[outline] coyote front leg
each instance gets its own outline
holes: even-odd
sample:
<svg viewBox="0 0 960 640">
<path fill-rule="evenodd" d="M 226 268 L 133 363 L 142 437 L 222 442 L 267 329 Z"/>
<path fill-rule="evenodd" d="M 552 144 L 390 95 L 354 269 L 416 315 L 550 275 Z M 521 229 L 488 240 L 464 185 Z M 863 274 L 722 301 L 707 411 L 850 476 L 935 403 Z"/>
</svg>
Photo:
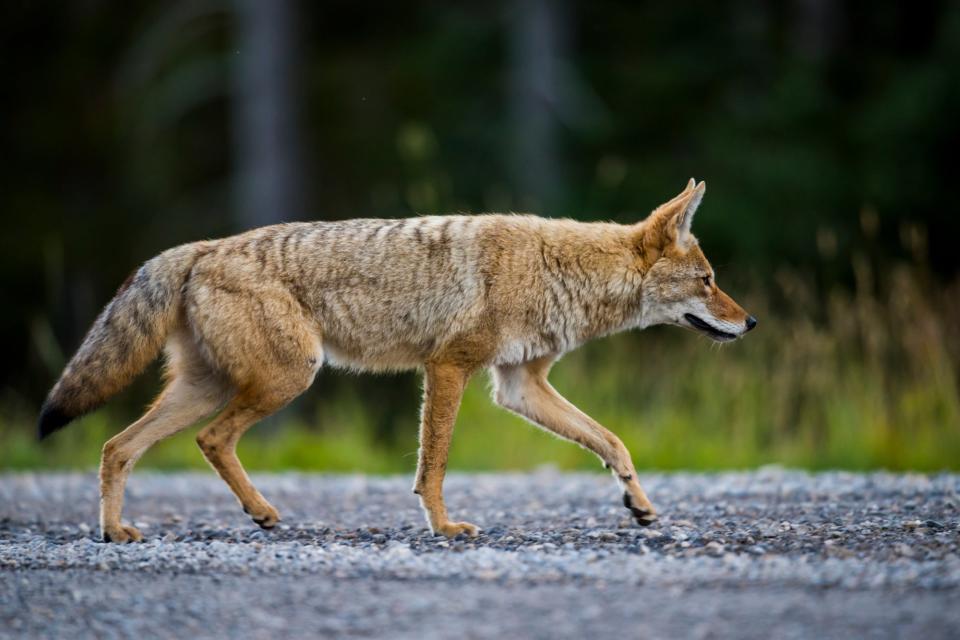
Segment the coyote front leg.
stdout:
<svg viewBox="0 0 960 640">
<path fill-rule="evenodd" d="M 447 464 L 448 453 L 455 421 L 469 373 L 459 365 L 430 363 L 426 366 L 424 398 L 422 410 L 418 466 L 414 488 L 414 493 L 418 494 L 432 532 L 450 537 L 463 533 L 475 536 L 479 530 L 475 525 L 465 522 L 453 522 L 449 520 L 443 497 L 442 486 Z"/>
<path fill-rule="evenodd" d="M 494 368 L 495 400 L 499 405 L 542 427 L 595 453 L 613 473 L 624 491 L 623 498 L 624 504 L 632 513 L 640 525 L 647 526 L 653 523 L 657 518 L 654 508 L 639 483 L 629 452 L 618 437 L 581 411 L 559 394 L 547 381 L 547 374 L 555 358 L 547 357 L 519 365 L 499 366 Z"/>
</svg>

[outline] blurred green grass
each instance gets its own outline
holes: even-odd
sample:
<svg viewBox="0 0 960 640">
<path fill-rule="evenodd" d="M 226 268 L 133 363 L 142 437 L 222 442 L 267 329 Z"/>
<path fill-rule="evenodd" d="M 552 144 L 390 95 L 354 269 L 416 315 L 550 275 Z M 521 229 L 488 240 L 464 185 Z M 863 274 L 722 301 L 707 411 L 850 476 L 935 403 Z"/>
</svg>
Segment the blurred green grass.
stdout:
<svg viewBox="0 0 960 640">
<path fill-rule="evenodd" d="M 776 288 L 738 287 L 759 292 L 741 300 L 762 322 L 745 340 L 722 347 L 676 328 L 660 327 L 597 341 L 567 356 L 556 365 L 550 379 L 565 396 L 620 436 L 631 451 L 638 469 L 705 469 L 744 468 L 773 463 L 795 467 L 934 471 L 960 468 L 960 395 L 957 387 L 959 287 L 931 284 L 923 268 L 901 263 L 876 274 L 866 260 L 855 260 L 856 286 L 819 295 L 814 279 L 785 270 L 775 274 Z M 292 411 L 252 430 L 240 443 L 239 456 L 251 470 L 296 469 L 377 473 L 410 472 L 416 465 L 417 415 L 396 416 L 390 443 L 380 439 L 367 406 L 377 400 L 348 391 L 321 405 L 309 419 Z M 516 470 L 551 464 L 563 469 L 601 469 L 593 455 L 544 433 L 492 404 L 487 374 L 475 376 L 464 398 L 451 449 L 449 468 L 463 470 Z M 0 423 L 0 467 L 7 469 L 95 467 L 102 443 L 122 425 L 109 406 L 40 444 L 33 439 L 32 416 L 7 413 Z M 204 468 L 192 428 L 150 449 L 139 466 L 163 469 Z"/>
</svg>

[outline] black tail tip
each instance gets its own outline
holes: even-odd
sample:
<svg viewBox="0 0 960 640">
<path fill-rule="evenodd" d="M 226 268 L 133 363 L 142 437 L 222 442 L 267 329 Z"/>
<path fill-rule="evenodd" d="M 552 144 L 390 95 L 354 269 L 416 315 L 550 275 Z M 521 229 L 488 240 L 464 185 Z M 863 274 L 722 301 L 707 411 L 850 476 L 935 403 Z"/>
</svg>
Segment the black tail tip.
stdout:
<svg viewBox="0 0 960 640">
<path fill-rule="evenodd" d="M 45 401 L 38 420 L 38 438 L 42 440 L 54 432 L 65 426 L 73 420 L 74 416 L 69 415 L 60 408 Z"/>
</svg>

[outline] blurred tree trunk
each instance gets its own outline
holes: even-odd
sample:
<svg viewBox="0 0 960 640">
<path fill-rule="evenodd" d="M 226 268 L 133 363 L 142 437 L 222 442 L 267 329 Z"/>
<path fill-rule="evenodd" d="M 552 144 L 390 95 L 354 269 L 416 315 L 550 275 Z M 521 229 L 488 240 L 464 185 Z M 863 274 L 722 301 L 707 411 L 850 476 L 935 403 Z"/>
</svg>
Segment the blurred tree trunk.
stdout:
<svg viewBox="0 0 960 640">
<path fill-rule="evenodd" d="M 512 168 L 521 206 L 537 209 L 544 208 L 546 214 L 562 205 L 562 185 L 559 162 L 558 117 L 558 104 L 562 89 L 559 85 L 563 55 L 567 42 L 564 36 L 567 25 L 565 7 L 562 0 L 519 0 L 508 15 L 510 80 L 509 95 L 512 124 Z"/>
<path fill-rule="evenodd" d="M 828 0 L 795 0 L 793 5 L 792 38 L 793 47 L 802 57 L 811 62 L 818 63 L 825 61 L 835 50 L 837 38 L 840 34 L 839 27 L 838 3 Z"/>
<path fill-rule="evenodd" d="M 299 138 L 300 134 L 297 120 L 295 75 L 297 50 L 296 28 L 297 0 L 236 0 L 238 59 L 235 68 L 235 88 L 233 124 L 237 167 L 234 186 L 236 219 L 239 227 L 249 228 L 299 217 L 303 212 Z"/>
</svg>

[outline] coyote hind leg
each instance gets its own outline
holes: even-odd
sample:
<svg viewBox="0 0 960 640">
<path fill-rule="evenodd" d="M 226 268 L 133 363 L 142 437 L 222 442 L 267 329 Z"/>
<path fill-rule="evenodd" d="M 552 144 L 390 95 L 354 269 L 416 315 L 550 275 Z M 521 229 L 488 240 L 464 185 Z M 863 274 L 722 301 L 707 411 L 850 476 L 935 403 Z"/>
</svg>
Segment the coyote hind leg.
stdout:
<svg viewBox="0 0 960 640">
<path fill-rule="evenodd" d="M 230 488 L 248 514 L 263 528 L 272 528 L 279 519 L 279 513 L 252 484 L 235 451 L 241 436 L 258 421 L 281 409 L 310 386 L 323 360 L 321 335 L 316 322 L 282 284 L 271 280 L 249 281 L 241 277 L 245 273 L 241 262 L 235 271 L 206 271 L 197 268 L 187 299 L 188 317 L 209 361 L 230 380 L 237 393 L 220 414 L 197 435 L 197 442 L 207 461 Z"/>
<path fill-rule="evenodd" d="M 101 503 L 100 514 L 101 534 L 105 542 L 119 542 L 139 541 L 143 538 L 137 528 L 120 523 L 126 480 L 135 463 L 151 445 L 192 425 L 215 412 L 227 399 L 231 392 L 229 387 L 206 372 L 187 366 L 173 373 L 173 378 L 149 410 L 138 420 L 108 441 L 103 448 L 100 470 Z"/>
<path fill-rule="evenodd" d="M 252 484 L 236 453 L 236 446 L 241 436 L 258 421 L 280 409 L 300 393 L 302 389 L 294 393 L 272 397 L 250 392 L 240 394 L 230 402 L 223 412 L 208 425 L 201 430 L 197 437 L 198 444 L 208 462 L 234 493 L 246 513 L 262 528 L 269 529 L 275 526 L 280 519 L 279 513 Z"/>
<path fill-rule="evenodd" d="M 207 461 L 232 490 L 245 511 L 261 527 L 267 529 L 274 527 L 280 519 L 279 513 L 252 484 L 236 453 L 236 446 L 242 435 L 258 421 L 276 412 L 298 396 L 311 385 L 322 358 L 318 337 L 302 334 L 303 341 L 284 340 L 284 336 L 278 336 L 278 342 L 287 348 L 283 358 L 270 358 L 260 353 L 261 367 L 257 375 L 248 377 L 241 389 L 216 418 L 198 433 L 197 442 Z M 274 342 L 275 350 L 280 347 Z"/>
</svg>

